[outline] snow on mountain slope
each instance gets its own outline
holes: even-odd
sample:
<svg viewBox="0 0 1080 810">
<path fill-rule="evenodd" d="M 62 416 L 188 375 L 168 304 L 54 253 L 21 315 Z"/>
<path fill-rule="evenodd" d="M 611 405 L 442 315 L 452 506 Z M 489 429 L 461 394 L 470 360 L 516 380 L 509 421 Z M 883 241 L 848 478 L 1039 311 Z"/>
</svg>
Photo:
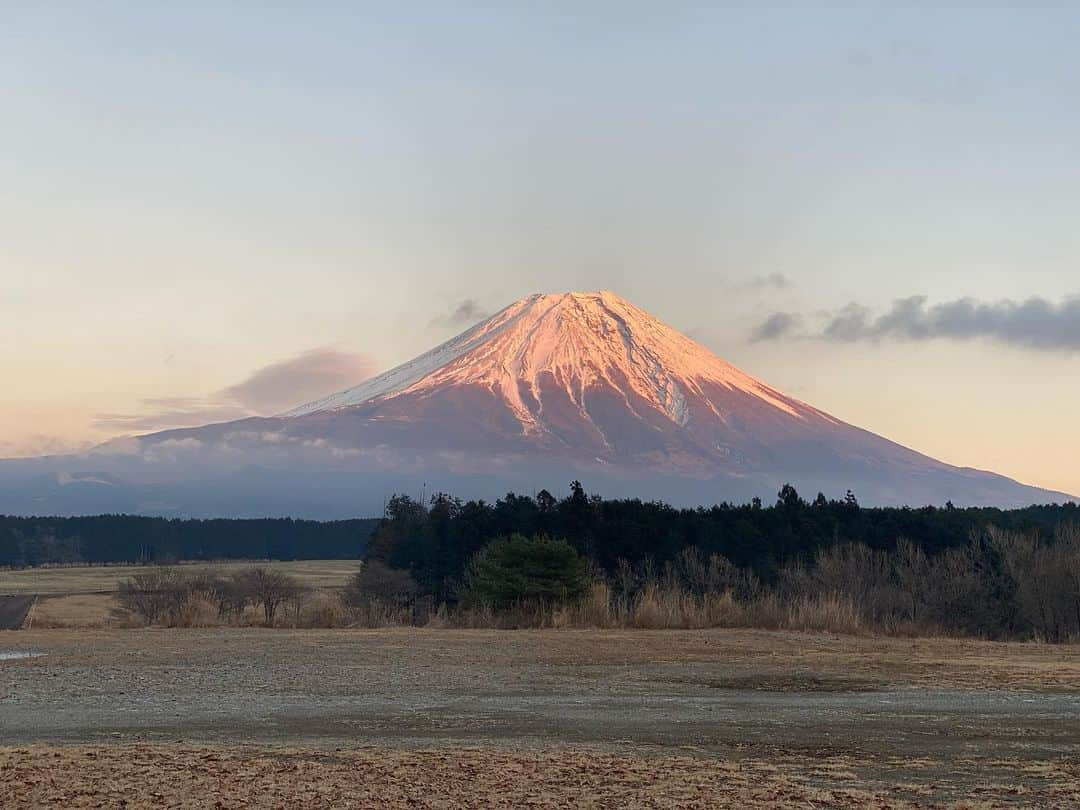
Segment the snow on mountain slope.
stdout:
<svg viewBox="0 0 1080 810">
<path fill-rule="evenodd" d="M 741 474 L 774 466 L 783 446 L 796 441 L 818 445 L 829 436 L 832 453 L 854 442 L 875 445 L 861 454 L 910 453 L 889 443 L 887 450 L 874 443 L 882 442 L 762 383 L 612 292 L 530 295 L 430 352 L 351 389 L 289 411 L 287 431 L 305 433 L 309 430 L 348 444 L 355 436 L 390 447 L 476 453 L 539 452 L 545 457 L 574 458 L 704 476 L 718 473 Z"/>
<path fill-rule="evenodd" d="M 585 392 L 592 386 L 626 387 L 681 426 L 688 418 L 684 388 L 700 396 L 702 381 L 745 392 L 795 417 L 807 406 L 794 402 L 712 354 L 708 350 L 611 292 L 533 295 L 512 304 L 496 315 L 427 353 L 351 389 L 293 409 L 282 416 L 294 417 L 321 411 L 337 410 L 400 394 L 420 393 L 456 385 L 485 385 L 509 404 L 527 432 L 542 429 L 542 377 L 549 374 L 569 399 L 584 409 Z"/>
</svg>

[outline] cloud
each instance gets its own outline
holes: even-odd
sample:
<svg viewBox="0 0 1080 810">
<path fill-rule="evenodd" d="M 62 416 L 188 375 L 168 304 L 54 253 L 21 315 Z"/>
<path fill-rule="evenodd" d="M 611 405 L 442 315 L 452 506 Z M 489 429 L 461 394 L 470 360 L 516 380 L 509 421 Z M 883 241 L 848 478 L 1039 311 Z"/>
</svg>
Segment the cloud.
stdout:
<svg viewBox="0 0 1080 810">
<path fill-rule="evenodd" d="M 793 288 L 795 284 L 790 278 L 778 272 L 748 277 L 739 277 L 721 282 L 726 289 L 735 292 L 750 292 L 768 290 L 784 290 Z"/>
<path fill-rule="evenodd" d="M 794 286 L 792 281 L 787 277 L 780 273 L 773 273 L 765 275 L 760 275 L 755 277 L 748 282 L 746 286 L 752 289 L 761 289 L 765 288 L 782 289 L 786 289 Z"/>
<path fill-rule="evenodd" d="M 142 400 L 143 411 L 132 414 L 105 413 L 96 415 L 93 424 L 96 429 L 114 431 L 149 431 L 200 426 L 211 423 L 232 421 L 252 416 L 269 416 L 350 387 L 372 376 L 377 367 L 367 355 L 328 348 L 319 348 L 260 368 L 242 381 L 205 398 L 173 397 Z"/>
<path fill-rule="evenodd" d="M 0 458 L 38 457 L 42 456 L 75 454 L 84 452 L 92 447 L 94 443 L 84 440 L 76 440 L 66 437 L 41 434 L 34 434 L 18 440 L 0 440 Z"/>
<path fill-rule="evenodd" d="M 93 425 L 96 429 L 112 431 L 149 431 L 174 428 L 195 427 L 215 422 L 231 421 L 253 415 L 251 411 L 234 403 L 216 399 L 178 398 L 153 398 L 141 400 L 145 412 L 133 414 L 102 413 L 95 416 Z"/>
<path fill-rule="evenodd" d="M 875 317 L 866 308 L 849 306 L 828 323 L 823 333 L 827 339 L 844 342 L 875 341 L 890 339 L 921 341 L 941 338 L 954 340 L 989 339 L 1002 343 L 1043 350 L 1080 350 L 1080 297 L 1067 298 L 1058 303 L 1035 297 L 1022 301 L 979 302 L 969 297 L 928 307 L 925 295 L 896 300 L 888 311 Z"/>
<path fill-rule="evenodd" d="M 751 342 L 763 342 L 791 336 L 802 324 L 802 317 L 796 314 L 784 312 L 776 312 L 755 328 L 751 336 Z"/>
<path fill-rule="evenodd" d="M 108 486 L 113 486 L 112 482 L 102 478 L 93 476 L 92 474 L 80 473 L 73 474 L 65 471 L 61 471 L 56 474 L 57 484 L 61 486 L 67 486 L 80 483 L 89 483 Z"/>
<path fill-rule="evenodd" d="M 1035 296 L 1022 301 L 981 302 L 971 297 L 928 306 L 925 295 L 897 299 L 885 313 L 877 314 L 865 306 L 854 303 L 827 315 L 827 320 L 816 338 L 840 343 L 879 342 L 888 340 L 919 341 L 942 339 L 961 341 L 981 339 L 1037 350 L 1060 351 L 1080 351 L 1080 296 L 1067 297 L 1059 303 Z M 794 336 L 785 319 L 787 313 L 775 313 L 753 332 L 754 339 L 771 340 Z"/>
<path fill-rule="evenodd" d="M 490 315 L 491 314 L 474 299 L 466 298 L 459 302 L 450 313 L 438 317 L 432 320 L 431 326 L 470 326 Z"/>
<path fill-rule="evenodd" d="M 92 453 L 96 455 L 108 455 L 131 456 L 140 454 L 142 451 L 142 444 L 140 440 L 131 436 L 122 436 L 110 440 L 93 448 Z"/>
<path fill-rule="evenodd" d="M 220 395 L 223 399 L 235 402 L 257 414 L 274 414 L 353 386 L 372 376 L 377 368 L 372 360 L 365 355 L 324 348 L 309 351 L 293 358 L 263 367 L 242 382 L 226 389 Z"/>
<path fill-rule="evenodd" d="M 183 456 L 198 452 L 205 447 L 204 443 L 198 439 L 189 437 L 182 439 L 170 439 L 150 444 L 143 449 L 142 457 L 145 461 L 175 463 Z"/>
</svg>

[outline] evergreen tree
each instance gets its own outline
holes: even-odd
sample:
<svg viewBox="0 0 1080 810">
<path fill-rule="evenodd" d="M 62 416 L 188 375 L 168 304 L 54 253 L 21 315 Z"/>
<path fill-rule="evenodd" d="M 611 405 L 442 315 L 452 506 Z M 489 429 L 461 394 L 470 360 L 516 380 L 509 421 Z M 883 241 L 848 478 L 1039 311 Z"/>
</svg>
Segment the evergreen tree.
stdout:
<svg viewBox="0 0 1080 810">
<path fill-rule="evenodd" d="M 504 608 L 512 605 L 558 602 L 574 599 L 584 593 L 589 581 L 586 561 L 564 540 L 554 540 L 545 536 L 530 538 L 514 533 L 508 537 L 497 539 L 480 551 L 470 562 L 465 574 L 462 596 L 465 603 L 489 605 L 496 608 Z"/>
</svg>

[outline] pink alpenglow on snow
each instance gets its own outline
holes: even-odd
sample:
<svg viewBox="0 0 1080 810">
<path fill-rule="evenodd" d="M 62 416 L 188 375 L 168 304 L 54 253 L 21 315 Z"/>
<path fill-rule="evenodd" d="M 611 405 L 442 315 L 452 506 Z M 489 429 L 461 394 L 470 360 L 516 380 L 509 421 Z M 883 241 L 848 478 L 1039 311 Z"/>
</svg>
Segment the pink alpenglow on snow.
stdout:
<svg viewBox="0 0 1080 810">
<path fill-rule="evenodd" d="M 508 403 L 528 433 L 544 430 L 539 415 L 544 377 L 558 381 L 561 393 L 579 405 L 586 419 L 585 400 L 589 388 L 627 388 L 682 427 L 688 419 L 683 388 L 698 396 L 704 394 L 697 381 L 710 382 L 753 395 L 792 415 L 798 415 L 797 404 L 610 291 L 592 293 L 537 294 L 516 302 L 487 320 L 428 353 L 356 387 L 287 412 L 285 416 L 297 416 L 321 410 L 334 410 L 401 393 L 405 394 L 457 385 L 486 384 Z"/>
</svg>

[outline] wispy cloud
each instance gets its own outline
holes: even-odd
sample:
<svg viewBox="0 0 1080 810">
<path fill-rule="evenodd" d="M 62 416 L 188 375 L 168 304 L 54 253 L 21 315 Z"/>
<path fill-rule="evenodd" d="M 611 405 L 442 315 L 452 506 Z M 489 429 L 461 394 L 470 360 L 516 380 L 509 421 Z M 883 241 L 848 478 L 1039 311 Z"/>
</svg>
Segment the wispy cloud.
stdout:
<svg viewBox="0 0 1080 810">
<path fill-rule="evenodd" d="M 772 273 L 770 274 L 756 276 L 747 283 L 747 286 L 753 289 L 762 289 L 766 288 L 781 289 L 786 289 L 794 286 L 792 281 L 788 277 L 781 273 Z"/>
<path fill-rule="evenodd" d="M 93 423 L 96 429 L 111 431 L 149 431 L 198 426 L 248 417 L 273 415 L 289 408 L 336 392 L 356 384 L 371 376 L 377 370 L 374 362 L 367 355 L 328 348 L 320 348 L 259 368 L 244 380 L 205 398 L 178 397 L 144 399 L 140 412 L 127 414 L 109 413 L 97 414 Z"/>
<path fill-rule="evenodd" d="M 215 398 L 177 398 L 150 398 L 142 400 L 142 412 L 129 414 L 117 413 L 101 413 L 94 416 L 93 425 L 96 429 L 111 431 L 148 431 L 173 428 L 194 427 L 216 422 L 230 421 L 253 415 L 251 411 L 234 403 Z"/>
<path fill-rule="evenodd" d="M 930 306 L 926 296 L 919 295 L 896 300 L 887 311 L 876 315 L 870 308 L 854 303 L 827 314 L 819 332 L 806 332 L 801 329 L 802 319 L 787 313 L 774 313 L 755 329 L 751 336 L 753 340 L 774 340 L 787 338 L 808 337 L 843 343 L 899 341 L 925 341 L 939 339 L 962 341 L 981 339 L 1037 350 L 1060 351 L 1080 351 L 1080 296 L 1070 296 L 1057 303 L 1037 296 L 1021 301 L 1005 300 L 985 303 L 969 297 Z"/>
<path fill-rule="evenodd" d="M 220 395 L 224 400 L 233 401 L 255 413 L 273 414 L 352 386 L 372 376 L 376 369 L 374 362 L 366 355 L 341 351 L 329 348 L 321 348 L 309 351 L 295 357 L 265 366 L 240 383 L 225 389 Z"/>
<path fill-rule="evenodd" d="M 34 434 L 19 440 L 0 440 L 0 458 L 36 457 L 51 455 L 63 455 L 82 452 L 93 446 L 93 442 L 82 440 L 74 440 L 66 437 L 43 434 Z"/>
<path fill-rule="evenodd" d="M 466 298 L 454 305 L 451 311 L 432 320 L 431 326 L 446 327 L 452 327 L 469 326 L 487 317 L 491 314 L 487 309 L 483 307 L 473 298 Z"/>
<path fill-rule="evenodd" d="M 751 277 L 739 277 L 722 282 L 728 290 L 740 291 L 784 290 L 793 288 L 795 284 L 790 278 L 782 273 L 776 272 L 767 274 L 756 275 Z"/>
</svg>

